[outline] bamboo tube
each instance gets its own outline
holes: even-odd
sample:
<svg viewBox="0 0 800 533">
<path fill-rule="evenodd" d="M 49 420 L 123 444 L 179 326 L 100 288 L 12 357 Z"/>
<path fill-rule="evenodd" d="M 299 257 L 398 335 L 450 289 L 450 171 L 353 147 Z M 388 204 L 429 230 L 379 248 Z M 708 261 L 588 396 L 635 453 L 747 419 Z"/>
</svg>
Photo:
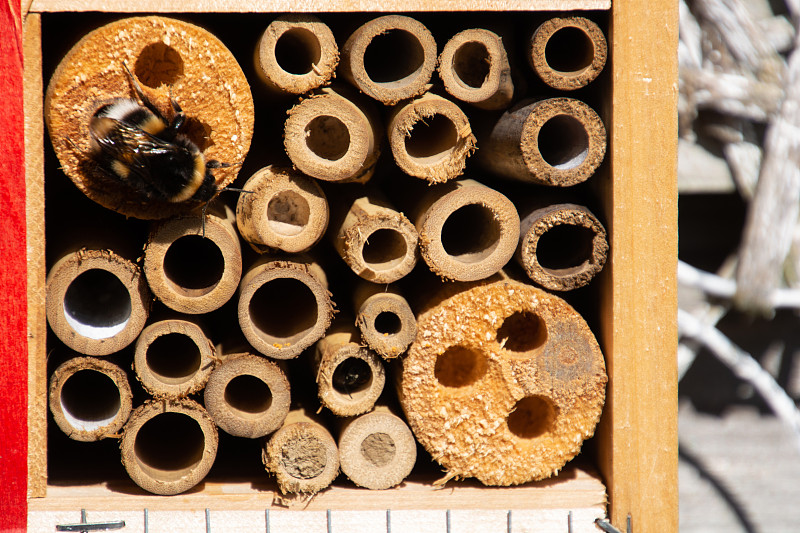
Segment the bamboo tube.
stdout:
<svg viewBox="0 0 800 533">
<path fill-rule="evenodd" d="M 376 406 L 375 410 L 347 421 L 340 433 L 338 444 L 342 472 L 352 481 L 359 486 L 375 490 L 389 489 L 401 483 L 412 471 L 417 457 L 416 442 L 411 431 L 404 421 L 384 406 Z"/>
<path fill-rule="evenodd" d="M 214 463 L 218 445 L 218 433 L 213 421 L 202 407 L 192 399 L 148 401 L 134 411 L 125 427 L 120 446 L 122 463 L 132 480 L 145 491 L 160 495 L 172 495 L 184 492 L 202 481 Z"/>
<path fill-rule="evenodd" d="M 248 342 L 257 350 L 268 357 L 276 359 L 287 359 L 294 358 L 324 335 L 332 319 L 333 307 L 324 271 L 316 263 L 282 260 L 264 257 L 249 269 L 242 279 L 238 309 L 239 324 Z"/>
<path fill-rule="evenodd" d="M 506 108 L 514 96 L 514 89 L 508 57 L 501 37 L 492 31 L 479 28 L 463 30 L 451 38 L 445 45 L 439 59 L 438 71 L 447 92 L 454 97 L 481 109 L 490 110 L 497 110 Z"/>
<path fill-rule="evenodd" d="M 234 436 L 250 438 L 263 437 L 277 430 L 283 423 L 289 411 L 290 405 L 290 385 L 285 373 L 278 365 L 252 353 L 227 354 L 223 363 L 212 372 L 204 393 L 204 402 L 209 414 L 220 428 Z"/>
<path fill-rule="evenodd" d="M 605 229 L 593 213 L 583 206 L 572 204 L 554 204 L 544 207 L 530 210 L 522 216 L 519 246 L 515 255 L 517 262 L 521 265 L 532 280 L 546 289 L 557 291 L 567 291 L 587 285 L 604 266 L 608 252 L 608 244 Z"/>
<path fill-rule="evenodd" d="M 519 238 L 519 217 L 513 204 L 502 194 L 473 180 L 463 180 L 430 189 L 417 208 L 418 212 L 415 222 L 420 238 L 420 253 L 433 272 L 444 278 L 462 281 L 472 281 L 485 278 L 499 271 L 512 257 Z"/>
<path fill-rule="evenodd" d="M 362 278 L 375 283 L 390 283 L 403 277 L 412 271 L 417 261 L 418 234 L 413 224 L 401 213 L 379 195 L 372 192 L 355 195 L 353 199 L 341 197 L 338 203 L 348 211 L 338 216 L 337 225 L 331 235 L 335 249 L 352 271 Z"/>
<path fill-rule="evenodd" d="M 556 473 L 579 452 L 584 439 L 592 436 L 602 411 L 607 379 L 603 356 L 592 333 L 583 319 L 563 300 L 540 289 L 514 281 L 501 279 L 465 287 L 451 286 L 442 298 L 434 301 L 419 315 L 417 338 L 405 357 L 399 388 L 400 401 L 410 425 L 418 440 L 447 471 L 446 479 L 454 477 L 474 477 L 487 485 L 514 485 L 545 478 Z"/>
<path fill-rule="evenodd" d="M 297 13 L 279 16 L 269 24 L 259 40 L 255 54 L 255 62 L 256 72 L 269 88 L 274 91 L 300 95 L 327 84 L 333 76 L 339 59 L 338 47 L 330 28 L 314 15 Z"/>
<path fill-rule="evenodd" d="M 354 292 L 354 308 L 356 312 L 356 323 L 361 333 L 361 338 L 372 350 L 385 359 L 392 359 L 404 353 L 416 336 L 416 318 L 406 299 L 391 286 L 387 287 L 365 282 L 361 282 Z"/>
<path fill-rule="evenodd" d="M 565 187 L 583 182 L 593 174 L 604 158 L 606 147 L 606 130 L 598 114 L 582 101 L 569 98 L 553 98 L 541 100 L 521 102 L 504 113 L 488 134 L 479 139 L 480 150 L 477 161 L 487 170 L 499 176 L 539 184 Z"/>
<path fill-rule="evenodd" d="M 441 183 L 457 177 L 463 173 L 467 158 L 475 149 L 476 140 L 466 116 L 455 103 L 432 93 L 427 93 L 419 97 L 398 105 L 393 109 L 389 120 L 388 131 L 389 142 L 396 163 L 406 174 L 435 183 Z"/>
<path fill-rule="evenodd" d="M 358 415 L 370 411 L 383 390 L 385 382 L 385 372 L 380 358 L 373 352 L 359 343 L 359 335 L 351 320 L 340 318 L 331 328 L 327 335 L 317 342 L 314 354 L 314 365 L 319 398 L 323 406 L 327 407 L 334 415 L 346 417 Z"/>
<path fill-rule="evenodd" d="M 89 123 L 99 108 L 118 98 L 137 99 L 123 65 L 127 65 L 139 82 L 145 94 L 168 120 L 173 116 L 171 96 L 179 103 L 188 120 L 180 130 L 202 151 L 205 161 L 215 160 L 232 164 L 244 160 L 252 137 L 254 110 L 249 84 L 233 55 L 217 38 L 202 28 L 173 18 L 150 16 L 127 18 L 110 23 L 86 35 L 64 57 L 50 80 L 45 99 L 44 112 L 53 146 L 63 170 L 83 193 L 103 206 L 128 216 L 145 219 L 166 218 L 199 206 L 193 201 L 174 203 L 152 198 L 102 170 L 92 155 Z M 218 190 L 229 184 L 236 178 L 239 166 L 233 166 L 212 170 Z"/>
<path fill-rule="evenodd" d="M 303 252 L 315 245 L 323 236 L 327 228 L 329 220 L 329 208 L 326 196 L 316 181 L 290 168 L 267 166 L 254 173 L 242 188 L 250 194 L 240 194 L 236 210 L 236 220 L 240 234 L 258 251 L 263 252 L 269 249 L 276 249 L 291 253 Z"/>
<path fill-rule="evenodd" d="M 199 325 L 191 321 L 179 319 L 168 319 L 152 323 L 143 330 L 136 342 L 133 367 L 139 381 L 147 392 L 158 398 L 180 398 L 199 391 L 205 386 L 214 367 L 216 358 L 214 347 Z"/>
<path fill-rule="evenodd" d="M 328 88 L 320 90 L 309 97 L 302 100 L 289 111 L 284 130 L 284 143 L 287 154 L 297 169 L 310 176 L 324 181 L 347 182 L 366 182 L 372 177 L 380 152 L 380 140 L 381 122 L 373 107 L 372 103 L 344 87 Z"/>
<path fill-rule="evenodd" d="M 595 23 L 583 17 L 555 17 L 546 21 L 537 28 L 531 38 L 527 57 L 530 65 L 540 78 L 549 86 L 559 90 L 574 90 L 586 86 L 598 76 L 603 69 L 607 58 L 607 43 L 602 31 Z"/>
<path fill-rule="evenodd" d="M 276 476 L 279 487 L 283 494 L 314 494 L 328 487 L 339 473 L 339 453 L 335 442 L 329 431 L 319 423 L 318 419 L 302 409 L 293 409 L 287 416 L 282 427 L 267 441 L 264 449 L 263 460 L 266 470 Z"/>
<path fill-rule="evenodd" d="M 436 42 L 428 29 L 417 20 L 403 15 L 386 15 L 374 19 L 359 27 L 347 40 L 342 48 L 342 58 L 339 70 L 342 77 L 370 97 L 387 105 L 393 105 L 402 100 L 420 95 L 425 91 L 436 66 L 437 56 Z"/>
<path fill-rule="evenodd" d="M 51 375 L 49 387 L 49 406 L 57 425 L 70 439 L 87 442 L 100 440 L 114 435 L 121 429 L 130 416 L 132 407 L 132 393 L 125 372 L 118 366 L 108 361 L 91 357 L 75 357 L 60 365 Z"/>
<path fill-rule="evenodd" d="M 235 218 L 231 209 L 222 204 L 220 212 L 210 212 L 203 217 L 191 216 L 174 218 L 156 224 L 149 237 L 144 256 L 144 271 L 151 290 L 166 306 L 181 313 L 194 314 L 206 313 L 217 309 L 227 302 L 236 291 L 242 272 L 241 248 L 235 226 Z"/>
<path fill-rule="evenodd" d="M 79 353 L 96 356 L 104 356 L 118 351 L 132 343 L 142 330 L 149 314 L 150 293 L 138 267 L 132 262 L 109 250 L 81 250 L 63 256 L 51 267 L 46 280 L 46 306 L 47 320 L 56 336 L 69 347 Z"/>
</svg>

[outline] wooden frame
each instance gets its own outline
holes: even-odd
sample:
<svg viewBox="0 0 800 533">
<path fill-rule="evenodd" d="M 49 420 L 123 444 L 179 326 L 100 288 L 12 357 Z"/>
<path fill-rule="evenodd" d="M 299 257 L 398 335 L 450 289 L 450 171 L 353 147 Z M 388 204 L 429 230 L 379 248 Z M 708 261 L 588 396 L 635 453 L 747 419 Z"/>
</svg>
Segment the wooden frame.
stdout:
<svg viewBox="0 0 800 533">
<path fill-rule="evenodd" d="M 677 345 L 676 311 L 677 215 L 676 155 L 677 135 L 677 4 L 663 0 L 655 2 L 618 2 L 611 6 L 612 85 L 610 126 L 610 177 L 599 184 L 610 229 L 611 253 L 608 267 L 600 280 L 602 293 L 600 338 L 610 374 L 606 409 L 598 432 L 598 466 L 608 494 L 610 520 L 623 531 L 629 515 L 634 532 L 677 531 L 677 387 L 675 349 Z M 290 11 L 304 8 L 295 3 L 276 0 L 257 5 L 236 1 L 205 2 L 200 5 L 121 0 L 117 2 L 36 0 L 22 8 L 21 25 L 2 39 L 13 44 L 20 34 L 24 60 L 25 168 L 25 241 L 14 228 L 23 224 L 12 203 L 2 204 L 4 284 L 5 315 L 0 368 L 3 374 L 2 413 L 4 445 L 13 450 L 28 449 L 28 478 L 19 480 L 20 454 L 3 455 L 0 464 L 5 486 L 0 502 L 17 511 L 3 529 L 26 530 L 18 509 L 27 489 L 29 511 L 69 507 L 77 512 L 82 496 L 59 493 L 60 506 L 55 498 L 40 499 L 47 484 L 42 453 L 46 431 L 44 280 L 44 190 L 40 12 L 59 11 Z M 494 0 L 484 3 L 443 1 L 410 3 L 404 9 L 434 11 L 463 10 L 557 10 L 609 8 L 603 0 L 544 0 L 532 3 L 519 0 Z M 157 509 L 201 509 L 227 498 L 209 489 L 201 495 L 159 500 Z M 579 488 L 571 486 L 564 492 L 555 487 L 543 501 L 530 501 L 528 507 L 571 508 Z M 6 190 L 22 188 L 18 155 L 11 149 L 0 173 Z M 321 11 L 359 11 L 375 9 L 375 3 L 328 0 Z M 3 128 L 18 128 L 14 122 L 14 102 L 9 99 L 3 106 L 10 114 Z M 471 495 L 485 500 L 504 495 L 487 488 Z M 26 385 L 29 416 L 26 421 L 19 411 Z M 228 498 L 230 508 L 247 509 L 243 498 Z M 8 3 L 2 20 L 20 21 Z M 15 77 L 13 56 L 1 65 Z M 27 340 L 28 368 L 19 360 Z M 27 332 L 22 329 L 24 305 L 27 296 Z M 335 501 L 344 493 L 318 505 L 347 505 Z M 19 278 L 21 270 L 27 270 L 27 290 Z M 433 498 L 432 508 L 453 502 Z M 375 503 L 375 507 L 393 505 L 390 498 Z M 575 483 L 587 480 L 578 472 Z"/>
</svg>

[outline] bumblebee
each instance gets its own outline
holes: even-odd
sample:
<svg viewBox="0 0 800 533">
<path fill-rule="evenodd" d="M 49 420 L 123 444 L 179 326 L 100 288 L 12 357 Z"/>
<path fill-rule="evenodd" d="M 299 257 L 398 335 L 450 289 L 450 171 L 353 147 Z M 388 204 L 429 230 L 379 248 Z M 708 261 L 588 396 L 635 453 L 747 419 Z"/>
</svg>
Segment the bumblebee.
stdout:
<svg viewBox="0 0 800 533">
<path fill-rule="evenodd" d="M 231 165 L 213 160 L 206 160 L 199 147 L 180 131 L 187 118 L 175 99 L 170 98 L 174 116 L 171 121 L 167 120 L 146 96 L 125 63 L 122 64 L 139 100 L 121 98 L 99 108 L 90 121 L 89 127 L 92 156 L 99 166 L 110 175 L 146 198 L 175 203 L 190 201 L 207 203 L 220 191 L 211 170 Z"/>
</svg>

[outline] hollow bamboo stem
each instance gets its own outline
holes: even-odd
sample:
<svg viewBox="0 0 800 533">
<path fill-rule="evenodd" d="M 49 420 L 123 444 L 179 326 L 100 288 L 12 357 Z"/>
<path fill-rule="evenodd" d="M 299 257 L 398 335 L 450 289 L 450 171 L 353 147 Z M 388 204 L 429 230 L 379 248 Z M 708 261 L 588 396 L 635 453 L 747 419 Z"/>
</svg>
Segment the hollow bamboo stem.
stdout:
<svg viewBox="0 0 800 533">
<path fill-rule="evenodd" d="M 607 57 L 607 43 L 602 31 L 594 22 L 583 17 L 555 17 L 546 21 L 535 30 L 531 38 L 528 53 L 528 62 L 540 78 L 548 85 L 559 90 L 574 90 L 584 87 L 594 80 L 604 68 Z"/>
<path fill-rule="evenodd" d="M 354 309 L 356 313 L 356 323 L 361 333 L 361 338 L 372 350 L 385 359 L 395 358 L 404 353 L 416 336 L 416 318 L 406 299 L 391 286 L 387 287 L 366 282 L 361 282 L 354 292 Z"/>
</svg>

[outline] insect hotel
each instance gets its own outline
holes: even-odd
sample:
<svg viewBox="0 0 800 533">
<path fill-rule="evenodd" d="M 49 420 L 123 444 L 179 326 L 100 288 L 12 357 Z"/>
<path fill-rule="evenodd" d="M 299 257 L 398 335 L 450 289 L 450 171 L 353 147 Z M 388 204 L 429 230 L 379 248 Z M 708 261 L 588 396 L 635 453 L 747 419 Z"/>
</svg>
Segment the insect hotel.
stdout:
<svg viewBox="0 0 800 533">
<path fill-rule="evenodd" d="M 14 400 L 27 414 L 27 434 L 13 436 L 27 446 L 27 473 L 9 496 L 28 508 L 17 528 L 30 530 L 401 532 L 677 531 L 676 228 L 675 134 L 677 9 L 669 3 L 615 5 L 605 0 L 375 3 L 328 1 L 309 6 L 278 2 L 197 4 L 33 0 L 22 16 L 25 159 L 25 206 L 27 290 L 27 331 L 9 332 L 27 344 L 28 364 L 8 377 L 28 394 Z"/>
</svg>

